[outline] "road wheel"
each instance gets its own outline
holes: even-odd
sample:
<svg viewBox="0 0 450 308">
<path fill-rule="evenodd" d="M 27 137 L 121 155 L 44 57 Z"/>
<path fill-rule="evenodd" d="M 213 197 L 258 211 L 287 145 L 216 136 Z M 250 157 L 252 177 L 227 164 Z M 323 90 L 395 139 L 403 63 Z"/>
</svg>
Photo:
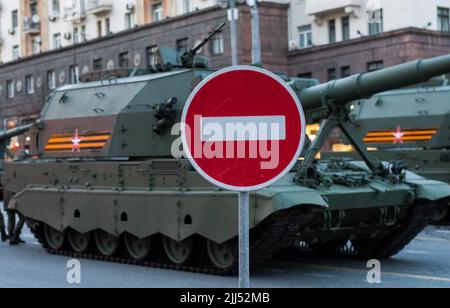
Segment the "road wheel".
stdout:
<svg viewBox="0 0 450 308">
<path fill-rule="evenodd" d="M 47 225 L 44 228 L 44 235 L 47 243 L 50 248 L 55 250 L 59 250 L 63 248 L 65 244 L 65 231 L 59 231 Z"/>
<path fill-rule="evenodd" d="M 125 245 L 128 253 L 133 259 L 141 261 L 141 260 L 145 260 L 148 256 L 150 252 L 151 242 L 150 237 L 144 239 L 140 239 L 132 235 L 127 233 L 126 235 L 125 233 Z"/>
<path fill-rule="evenodd" d="M 73 250 L 74 251 L 78 253 L 83 253 L 87 252 L 90 246 L 91 240 L 91 234 L 89 233 L 85 233 L 83 234 L 76 231 L 77 230 L 70 229 L 68 232 L 68 240 Z"/>
<path fill-rule="evenodd" d="M 110 257 L 114 255 L 117 251 L 119 247 L 119 238 L 106 232 L 101 230 L 97 230 L 95 233 L 95 239 L 96 245 L 100 253 L 105 256 Z"/>
<path fill-rule="evenodd" d="M 173 264 L 182 265 L 188 262 L 193 255 L 194 247 L 194 242 L 192 238 L 190 238 L 180 242 L 173 240 L 168 237 L 163 237 L 163 247 L 166 255 Z"/>
<path fill-rule="evenodd" d="M 207 252 L 209 259 L 213 265 L 219 269 L 226 269 L 230 268 L 237 262 L 235 245 L 235 241 L 230 241 L 220 244 L 210 240 L 207 240 Z"/>
</svg>

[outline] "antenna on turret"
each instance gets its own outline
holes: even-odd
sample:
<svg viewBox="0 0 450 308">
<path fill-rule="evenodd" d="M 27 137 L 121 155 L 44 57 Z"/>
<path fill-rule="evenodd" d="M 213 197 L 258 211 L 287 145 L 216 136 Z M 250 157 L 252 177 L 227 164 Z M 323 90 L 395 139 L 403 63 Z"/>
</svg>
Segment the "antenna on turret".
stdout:
<svg viewBox="0 0 450 308">
<path fill-rule="evenodd" d="M 183 66 L 188 67 L 194 61 L 192 61 L 196 54 L 216 35 L 222 31 L 226 24 L 227 23 L 223 22 L 211 32 L 210 32 L 206 38 L 205 38 L 193 48 L 185 52 L 181 57 L 181 61 Z"/>
</svg>

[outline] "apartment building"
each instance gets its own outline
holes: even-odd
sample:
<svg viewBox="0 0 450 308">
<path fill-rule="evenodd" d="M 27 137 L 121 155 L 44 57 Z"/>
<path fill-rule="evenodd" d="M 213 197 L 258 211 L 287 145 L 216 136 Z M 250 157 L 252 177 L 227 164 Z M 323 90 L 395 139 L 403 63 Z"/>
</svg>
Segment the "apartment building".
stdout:
<svg viewBox="0 0 450 308">
<path fill-rule="evenodd" d="M 87 41 L 131 29 L 137 26 L 160 21 L 164 19 L 188 13 L 216 4 L 216 0 L 129 0 L 125 1 L 111 0 L 24 0 L 16 1 L 0 0 L 0 48 L 0 62 L 5 63 L 25 57 Z"/>
<path fill-rule="evenodd" d="M 450 52 L 449 42 L 450 36 L 450 0 L 328 0 L 294 0 L 290 12 L 288 71 L 291 75 L 317 78 L 323 82 L 365 71 L 371 71 L 423 57 L 430 57 Z"/>
<path fill-rule="evenodd" d="M 450 0 L 332 0 L 292 0 L 290 14 L 291 24 L 289 35 L 291 49 L 306 48 L 345 41 L 411 27 L 415 28 L 446 32 L 450 32 L 449 12 L 450 8 Z"/>
<path fill-rule="evenodd" d="M 0 62 L 6 62 L 20 58 L 21 54 L 20 45 L 21 47 L 21 36 L 23 24 L 19 21 L 20 1 L 6 1 L 2 0 L 0 3 Z"/>
</svg>

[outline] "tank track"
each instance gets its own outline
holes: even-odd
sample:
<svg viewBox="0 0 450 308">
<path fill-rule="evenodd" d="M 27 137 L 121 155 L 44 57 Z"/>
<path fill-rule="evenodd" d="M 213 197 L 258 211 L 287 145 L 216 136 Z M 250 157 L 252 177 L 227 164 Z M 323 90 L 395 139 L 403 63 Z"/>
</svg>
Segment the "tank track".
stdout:
<svg viewBox="0 0 450 308">
<path fill-rule="evenodd" d="M 431 225 L 438 226 L 450 226 L 450 200 L 449 203 L 447 206 L 447 213 L 444 219 L 438 220 L 433 220 L 431 223 Z"/>
<path fill-rule="evenodd" d="M 386 259 L 395 255 L 405 248 L 426 226 L 433 224 L 433 218 L 436 212 L 442 205 L 434 203 L 428 203 L 418 202 L 410 207 L 407 218 L 387 235 L 381 239 L 359 238 L 350 241 L 350 246 L 347 238 L 337 239 L 332 242 L 318 245 L 312 245 L 306 242 L 300 242 L 301 245 L 291 247 L 290 251 L 294 252 L 313 253 L 314 255 L 338 257 L 338 258 L 369 259 Z"/>
<path fill-rule="evenodd" d="M 289 246 L 295 238 L 301 228 L 307 226 L 309 219 L 314 216 L 308 215 L 308 211 L 296 209 L 291 209 L 278 212 L 272 215 L 253 230 L 260 234 L 259 238 L 252 243 L 250 249 L 250 262 L 252 270 L 262 266 L 281 250 Z M 204 262 L 197 265 L 176 265 L 167 260 L 142 261 L 134 260 L 127 256 L 107 257 L 100 254 L 91 248 L 91 251 L 86 253 L 77 253 L 70 250 L 55 250 L 50 248 L 46 241 L 43 230 L 43 224 L 40 223 L 30 228 L 36 239 L 43 248 L 50 254 L 75 258 L 97 260 L 124 264 L 173 270 L 222 276 L 230 276 L 238 274 L 238 261 L 230 268 L 224 270 L 218 269 L 211 265 Z M 237 252 L 235 248 L 235 254 L 236 260 L 238 259 Z M 238 239 L 235 238 L 236 246 Z"/>
<path fill-rule="evenodd" d="M 359 252 L 357 251 L 352 255 L 357 258 L 369 258 L 384 259 L 389 258 L 395 255 L 405 248 L 423 229 L 433 221 L 434 214 L 440 205 L 432 203 L 425 203 L 419 202 L 412 206 L 407 220 L 396 230 L 381 240 L 376 246 L 372 247 L 371 251 L 363 251 Z M 345 256 L 345 248 L 343 253 Z"/>
<path fill-rule="evenodd" d="M 377 253 L 376 257 L 381 259 L 390 257 L 398 253 L 414 239 L 432 220 L 436 211 L 437 205 L 433 204 L 424 204 L 420 203 L 413 206 L 410 216 L 408 220 L 400 229 L 396 231 L 393 235 L 389 236 L 389 241 L 383 249 Z"/>
</svg>

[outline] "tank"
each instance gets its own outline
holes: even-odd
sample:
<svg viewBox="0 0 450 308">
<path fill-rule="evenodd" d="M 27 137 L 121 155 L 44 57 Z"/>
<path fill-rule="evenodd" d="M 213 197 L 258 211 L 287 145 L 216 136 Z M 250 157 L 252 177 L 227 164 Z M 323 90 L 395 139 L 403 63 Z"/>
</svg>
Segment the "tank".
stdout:
<svg viewBox="0 0 450 308">
<path fill-rule="evenodd" d="M 367 146 L 381 161 L 403 161 L 410 170 L 424 177 L 450 183 L 450 104 L 448 97 L 450 90 L 447 79 L 435 79 L 430 82 L 399 90 L 390 91 L 375 95 L 371 98 L 366 100 L 357 100 L 352 104 L 353 108 L 350 117 L 355 126 L 356 130 Z M 449 208 L 447 208 L 436 216 L 436 222 L 450 224 Z M 326 156 L 355 157 L 355 153 L 327 153 Z"/>
<path fill-rule="evenodd" d="M 219 30 L 220 26 L 197 47 L 183 54 L 166 48 L 160 48 L 160 65 L 148 68 L 148 74 L 134 70 L 122 72 L 120 78 L 110 72 L 98 73 L 98 81 L 90 75 L 88 83 L 63 86 L 50 95 L 41 114 L 40 126 L 31 129 L 33 158 L 7 163 L 4 177 L 5 197 L 8 207 L 22 214 L 41 245 L 50 253 L 81 258 L 88 258 L 221 275 L 236 275 L 238 262 L 238 193 L 218 189 L 202 178 L 185 158 L 173 159 L 170 148 L 181 143 L 179 134 L 174 133 L 173 125 L 180 121 L 182 111 L 187 98 L 199 82 L 214 71 L 208 68 L 207 60 L 196 56 L 196 52 Z M 388 166 L 372 158 L 355 134 L 355 128 L 348 120 L 347 102 L 357 98 L 413 83 L 450 71 L 450 56 L 416 62 L 320 85 L 316 81 L 283 77 L 297 94 L 307 111 L 308 122 L 324 119 L 326 123 L 315 140 L 308 144 L 296 167 L 276 184 L 251 194 L 250 205 L 251 268 L 261 267 L 280 250 L 291 246 L 296 242 L 303 242 L 316 249 L 337 249 L 350 239 L 355 247 L 353 254 L 358 256 L 388 257 L 398 252 L 425 226 L 450 195 L 450 185 L 408 173 L 402 165 Z M 364 158 L 364 162 L 347 162 L 316 159 L 318 149 L 334 124 L 343 127 Z"/>
</svg>

